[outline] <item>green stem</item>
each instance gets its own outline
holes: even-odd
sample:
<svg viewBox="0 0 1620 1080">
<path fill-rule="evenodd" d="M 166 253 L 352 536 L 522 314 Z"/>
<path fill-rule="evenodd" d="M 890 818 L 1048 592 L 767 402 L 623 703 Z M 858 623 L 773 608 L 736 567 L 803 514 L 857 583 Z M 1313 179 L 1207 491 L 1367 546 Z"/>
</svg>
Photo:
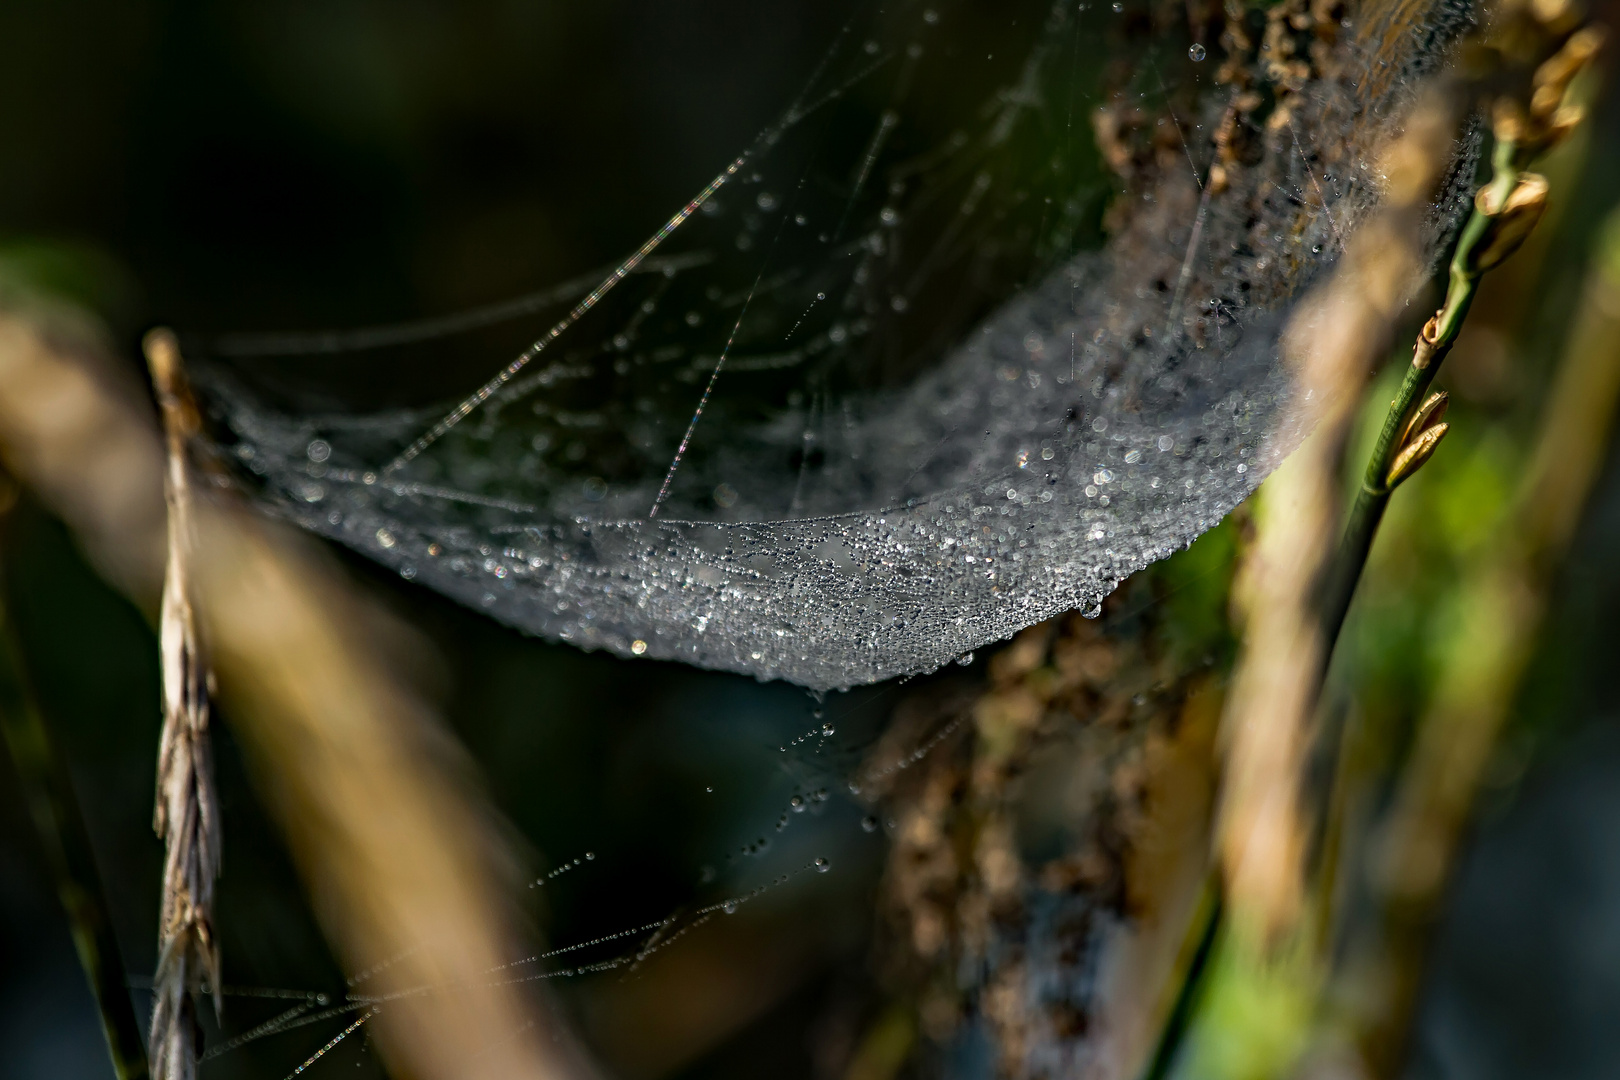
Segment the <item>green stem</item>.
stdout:
<svg viewBox="0 0 1620 1080">
<path fill-rule="evenodd" d="M 1140 1080 L 1167 1080 L 1192 1023 L 1207 980 L 1211 960 L 1223 920 L 1223 895 L 1217 876 L 1209 890 L 1209 898 L 1202 913 L 1204 921 L 1198 932 L 1198 941 L 1160 1034 L 1153 1057 Z"/>
<path fill-rule="evenodd" d="M 1473 258 L 1493 219 L 1475 208 L 1465 226 L 1450 264 L 1446 297 L 1441 309 L 1420 335 L 1412 361 L 1386 415 L 1337 552 L 1325 579 L 1320 608 L 1324 647 L 1321 655 L 1324 675 L 1393 489 L 1388 481 L 1390 469 L 1403 446 L 1403 436 L 1425 398 L 1443 360 L 1449 354 L 1477 292 L 1481 274 Z M 1521 164 L 1515 143 L 1499 141 L 1493 155 L 1494 171 L 1489 190 L 1496 206 L 1503 206 L 1519 179 Z"/>
<path fill-rule="evenodd" d="M 138 1080 L 149 1075 L 142 1037 L 125 981 L 125 971 L 109 917 L 87 833 L 63 758 L 54 746 L 42 716 L 27 686 L 21 657 L 3 606 L 0 604 L 0 729 L 15 766 L 20 790 L 36 830 L 55 887 L 70 924 L 76 950 L 96 1001 L 117 1080 Z"/>
</svg>

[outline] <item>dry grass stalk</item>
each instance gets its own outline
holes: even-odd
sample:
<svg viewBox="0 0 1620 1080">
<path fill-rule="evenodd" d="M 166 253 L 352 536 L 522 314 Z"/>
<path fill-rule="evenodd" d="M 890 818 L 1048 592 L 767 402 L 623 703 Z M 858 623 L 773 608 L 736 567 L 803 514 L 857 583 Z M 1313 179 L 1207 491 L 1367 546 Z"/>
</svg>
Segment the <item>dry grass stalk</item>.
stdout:
<svg viewBox="0 0 1620 1080">
<path fill-rule="evenodd" d="M 1309 732 L 1329 643 L 1323 639 L 1314 601 L 1335 544 L 1339 520 L 1336 494 L 1345 444 L 1365 377 L 1389 345 L 1392 328 L 1423 274 L 1422 221 L 1452 146 L 1454 111 L 1437 92 L 1414 111 L 1403 134 L 1382 151 L 1379 171 L 1388 184 L 1382 210 L 1353 235 L 1338 273 L 1318 296 L 1309 300 L 1291 325 L 1285 347 L 1297 373 L 1297 396 L 1307 404 L 1314 432 L 1266 484 L 1240 602 L 1247 618 L 1243 648 L 1223 723 L 1226 757 L 1218 842 L 1234 926 L 1270 940 L 1293 925 L 1301 910 L 1306 833 L 1301 814 L 1301 784 Z"/>
<path fill-rule="evenodd" d="M 539 1018 L 541 1003 L 488 969 L 524 955 L 517 915 L 505 901 L 513 883 L 498 835 L 431 708 L 390 659 L 410 633 L 358 593 L 310 538 L 205 497 L 194 490 L 190 594 L 219 678 L 219 698 L 289 842 L 327 934 L 345 967 L 356 971 L 397 956 L 364 984 L 369 997 L 390 997 L 369 1023 L 392 1075 L 416 1079 L 550 1077 L 588 1073 L 559 1027 Z M 104 345 L 81 316 L 0 309 L 0 458 L 69 525 L 100 571 L 156 617 L 166 555 L 163 504 L 165 456 L 139 392 L 121 393 Z"/>
<path fill-rule="evenodd" d="M 219 988 L 220 957 L 212 922 L 214 885 L 220 870 L 221 834 L 208 731 L 210 678 L 192 602 L 193 515 L 188 448 L 198 429 L 198 415 L 186 386 L 174 337 L 166 331 L 153 331 L 143 343 L 163 420 L 167 458 L 165 497 L 168 514 L 167 556 L 159 624 L 164 721 L 160 737 L 154 829 L 166 844 L 160 913 L 159 941 L 149 1053 L 153 1074 L 161 1080 L 193 1080 L 201 1040 L 196 1018 L 194 995 L 204 986 Z M 214 994 L 216 1014 L 223 999 Z"/>
</svg>

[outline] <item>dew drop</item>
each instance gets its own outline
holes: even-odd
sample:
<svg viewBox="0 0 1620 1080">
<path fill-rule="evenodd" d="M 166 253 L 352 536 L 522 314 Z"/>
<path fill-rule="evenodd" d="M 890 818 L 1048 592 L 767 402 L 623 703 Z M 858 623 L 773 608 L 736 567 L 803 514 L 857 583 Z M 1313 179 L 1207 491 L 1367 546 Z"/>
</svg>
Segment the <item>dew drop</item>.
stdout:
<svg viewBox="0 0 1620 1080">
<path fill-rule="evenodd" d="M 796 813 L 802 813 L 805 808 L 805 801 L 801 796 L 795 795 L 790 800 L 790 808 Z"/>
<path fill-rule="evenodd" d="M 630 649 L 633 655 L 640 656 L 646 653 L 647 649 L 647 643 L 643 640 L 638 639 L 632 642 Z"/>
<path fill-rule="evenodd" d="M 830 863 L 828 859 L 824 857 L 819 857 L 814 860 L 814 866 L 818 872 L 823 873 L 830 871 Z"/>
<path fill-rule="evenodd" d="M 876 816 L 868 815 L 861 820 L 861 827 L 864 832 L 871 833 L 875 832 L 879 826 L 879 821 Z"/>
<path fill-rule="evenodd" d="M 734 900 L 729 900 L 723 903 L 722 908 L 723 913 L 727 915 L 735 914 L 738 905 Z"/>
<path fill-rule="evenodd" d="M 1188 54 L 1191 60 L 1195 62 L 1201 62 L 1207 55 L 1205 47 L 1202 44 L 1196 43 L 1190 47 Z"/>
<path fill-rule="evenodd" d="M 825 722 L 821 728 L 821 733 L 823 737 L 832 737 L 835 733 L 835 728 L 832 722 Z"/>
</svg>

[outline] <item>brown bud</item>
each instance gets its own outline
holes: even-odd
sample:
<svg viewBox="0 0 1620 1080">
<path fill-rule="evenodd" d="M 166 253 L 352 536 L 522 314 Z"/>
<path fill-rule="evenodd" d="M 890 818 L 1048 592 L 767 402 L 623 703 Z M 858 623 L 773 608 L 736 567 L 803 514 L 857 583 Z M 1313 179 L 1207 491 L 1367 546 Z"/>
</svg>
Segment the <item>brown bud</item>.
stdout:
<svg viewBox="0 0 1620 1080">
<path fill-rule="evenodd" d="M 1557 106 L 1574 77 L 1592 60 L 1604 41 L 1605 29 L 1595 26 L 1586 26 L 1572 34 L 1555 54 L 1540 65 L 1533 76 L 1532 84 L 1538 98 L 1544 90 L 1553 94 L 1552 106 L 1547 109 L 1548 114 Z"/>
<path fill-rule="evenodd" d="M 1531 0 L 1530 9 L 1535 19 L 1544 25 L 1551 26 L 1565 22 L 1572 13 L 1573 3 L 1569 0 Z"/>
<path fill-rule="evenodd" d="M 1492 103 L 1492 134 L 1498 142 L 1513 143 L 1523 143 L 1528 132 L 1529 126 L 1528 118 L 1522 105 L 1513 99 L 1502 97 Z"/>
<path fill-rule="evenodd" d="M 1537 173 L 1521 173 L 1517 185 L 1499 207 L 1495 185 L 1482 189 L 1476 198 L 1476 210 L 1492 219 L 1469 256 L 1470 270 L 1482 273 L 1499 265 L 1515 252 L 1538 222 L 1545 208 L 1549 186 L 1546 178 Z"/>
<path fill-rule="evenodd" d="M 1415 437 L 1440 424 L 1443 420 L 1449 405 L 1449 394 L 1443 390 L 1431 395 L 1422 405 L 1404 430 L 1401 440 L 1402 446 L 1410 444 Z"/>
<path fill-rule="evenodd" d="M 1413 367 L 1421 370 L 1427 368 L 1432 361 L 1438 346 L 1439 330 L 1439 318 L 1442 312 L 1438 311 L 1429 318 L 1420 332 L 1414 346 Z"/>
<path fill-rule="evenodd" d="M 1385 481 L 1386 489 L 1392 490 L 1418 470 L 1432 455 L 1449 428 L 1449 424 L 1439 423 L 1419 433 L 1397 456 L 1391 465 Z"/>
</svg>

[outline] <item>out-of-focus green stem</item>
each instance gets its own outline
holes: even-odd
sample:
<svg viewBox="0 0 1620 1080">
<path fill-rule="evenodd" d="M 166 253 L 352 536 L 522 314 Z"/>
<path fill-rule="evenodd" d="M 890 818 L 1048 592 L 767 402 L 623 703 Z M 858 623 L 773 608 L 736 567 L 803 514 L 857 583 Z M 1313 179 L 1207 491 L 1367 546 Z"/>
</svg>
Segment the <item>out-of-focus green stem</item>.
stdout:
<svg viewBox="0 0 1620 1080">
<path fill-rule="evenodd" d="M 15 766 L 19 784 L 63 909 L 68 917 L 77 954 L 97 1004 L 115 1075 L 120 1080 L 135 1080 L 149 1076 L 142 1037 L 125 982 L 125 972 L 86 831 L 63 759 L 56 749 L 26 682 L 20 654 L 0 597 L 0 729 Z"/>
<path fill-rule="evenodd" d="M 1206 977 L 1223 922 L 1223 896 L 1218 878 L 1212 880 L 1203 909 L 1203 921 L 1197 930 L 1197 939 L 1186 970 L 1181 979 L 1176 997 L 1167 1016 L 1153 1056 L 1140 1080 L 1166 1080 L 1171 1074 L 1208 982 Z"/>
</svg>

